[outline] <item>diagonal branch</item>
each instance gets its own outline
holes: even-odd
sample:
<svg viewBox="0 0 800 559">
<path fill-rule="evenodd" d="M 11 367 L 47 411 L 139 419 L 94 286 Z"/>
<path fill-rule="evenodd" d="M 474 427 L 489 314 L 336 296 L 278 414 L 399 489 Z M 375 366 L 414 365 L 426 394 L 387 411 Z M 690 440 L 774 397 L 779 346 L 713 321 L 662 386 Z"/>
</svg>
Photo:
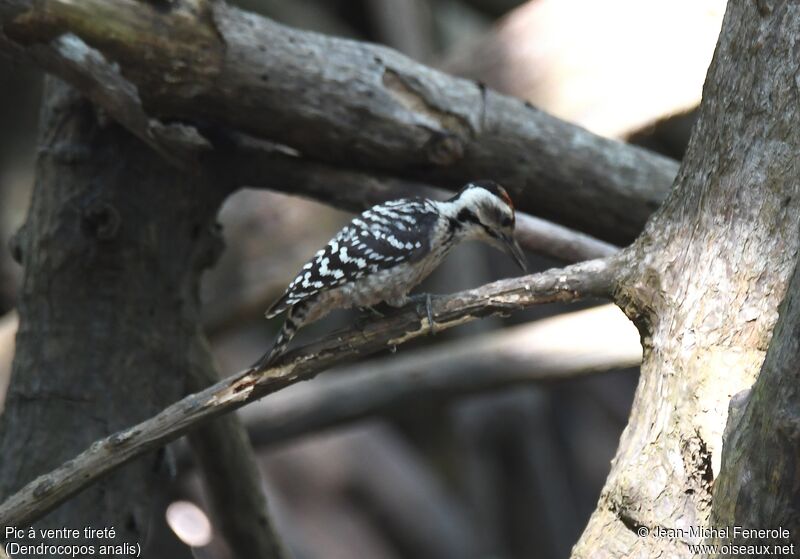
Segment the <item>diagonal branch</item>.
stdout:
<svg viewBox="0 0 800 559">
<path fill-rule="evenodd" d="M 294 386 L 264 399 L 243 410 L 242 417 L 255 447 L 269 445 L 380 413 L 425 399 L 445 399 L 525 383 L 554 383 L 597 373 L 638 366 L 642 353 L 637 330 L 615 305 L 604 305 L 503 329 L 496 332 L 449 341 L 401 355 L 367 361 L 339 369 L 312 382 Z"/>
<path fill-rule="evenodd" d="M 187 166 L 187 160 L 198 158 L 187 170 L 215 180 L 220 185 L 232 189 L 241 186 L 269 189 L 311 198 L 347 211 L 359 212 L 375 204 L 391 199 L 420 195 L 441 199 L 447 196 L 446 191 L 421 184 L 407 182 L 340 168 L 333 165 L 306 159 L 280 145 L 216 127 L 203 127 L 203 137 L 193 127 L 181 125 L 164 125 L 148 116 L 136 90 L 99 52 L 87 47 L 78 37 L 66 36 L 52 42 L 49 47 L 37 46 L 25 49 L 4 38 L 0 31 L 0 51 L 8 52 L 19 58 L 27 58 L 74 84 L 95 103 L 104 108 L 120 123 L 166 158 L 181 166 Z M 517 221 L 517 237 L 521 245 L 529 251 L 569 263 L 607 256 L 616 252 L 617 247 L 587 235 L 521 212 Z"/>
<path fill-rule="evenodd" d="M 404 197 L 423 196 L 435 199 L 444 199 L 451 195 L 445 190 L 416 182 L 403 181 L 383 176 L 338 168 L 329 164 L 310 161 L 288 154 L 275 145 L 240 134 L 225 134 L 224 144 L 203 160 L 206 176 L 213 176 L 220 184 L 249 186 L 302 195 L 347 211 L 360 212 L 375 204 Z M 569 263 L 609 256 L 618 251 L 618 247 L 588 235 L 522 212 L 517 212 L 516 237 L 522 247 L 531 252 Z"/>
<path fill-rule="evenodd" d="M 624 260 L 620 255 L 522 277 L 503 280 L 451 295 L 435 298 L 433 302 L 434 326 L 415 309 L 406 309 L 357 329 L 337 333 L 286 355 L 282 361 L 267 370 L 247 369 L 204 390 L 176 402 L 155 416 L 137 425 L 95 442 L 81 454 L 53 471 L 34 480 L 0 505 L 0 525 L 27 525 L 99 478 L 146 451 L 176 438 L 206 420 L 241 407 L 247 403 L 299 381 L 309 379 L 337 363 L 398 345 L 427 334 L 432 329 L 443 330 L 489 315 L 502 314 L 549 302 L 566 302 L 588 297 L 609 297 L 615 289 L 616 278 Z"/>
<path fill-rule="evenodd" d="M 444 190 L 392 180 L 382 181 L 375 178 L 332 168 L 325 170 L 312 165 L 300 165 L 293 163 L 286 169 L 276 166 L 263 176 L 278 190 L 290 184 L 294 193 L 301 192 L 314 199 L 348 211 L 359 212 L 373 205 L 387 200 L 417 195 L 443 200 Z M 212 292 L 203 309 L 205 331 L 212 336 L 240 323 L 243 318 L 260 316 L 286 285 L 286 272 L 257 259 L 245 262 L 240 288 L 234 291 Z M 515 235 L 521 246 L 528 251 L 568 264 L 612 255 L 618 252 L 619 248 L 586 235 L 523 213 L 518 212 Z M 300 256 L 304 255 L 301 244 L 294 244 L 293 249 Z M 340 189 L 331 189 L 331 183 L 348 187 Z M 228 242 L 234 245 L 238 239 L 229 235 Z M 282 176 L 287 181 L 279 181 Z"/>
<path fill-rule="evenodd" d="M 344 161 L 363 171 L 428 181 L 450 189 L 476 178 L 491 177 L 505 184 L 522 209 L 616 243 L 630 242 L 665 196 L 677 171 L 677 162 L 644 150 L 600 137 L 544 113 L 519 100 L 496 93 L 475 82 L 450 76 L 415 62 L 387 48 L 295 30 L 219 2 L 178 0 L 159 4 L 121 0 L 66 1 L 0 0 L 0 48 L 16 57 L 27 57 L 79 88 L 133 132 L 172 159 L 194 158 L 210 147 L 198 130 L 210 124 L 281 144 L 304 159 L 337 165 Z M 121 94 L 138 99 L 139 110 L 120 102 Z M 85 70 L 102 62 L 107 66 L 98 78 Z"/>
<path fill-rule="evenodd" d="M 206 423 L 189 433 L 188 440 L 203 477 L 205 489 L 211 506 L 211 512 L 220 533 L 236 557 L 283 558 L 288 556 L 268 514 L 268 505 L 257 461 L 245 427 L 236 414 L 229 414 Z M 218 381 L 220 376 L 215 369 L 208 345 L 204 343 L 193 348 L 193 363 L 187 377 L 188 391 L 198 391 Z"/>
</svg>

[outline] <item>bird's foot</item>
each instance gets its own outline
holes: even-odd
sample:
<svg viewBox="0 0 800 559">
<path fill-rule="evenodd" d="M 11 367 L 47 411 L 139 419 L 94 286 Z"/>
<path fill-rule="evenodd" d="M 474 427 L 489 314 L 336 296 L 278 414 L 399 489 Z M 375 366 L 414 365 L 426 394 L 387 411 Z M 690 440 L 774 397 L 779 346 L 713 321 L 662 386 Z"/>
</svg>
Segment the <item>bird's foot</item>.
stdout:
<svg viewBox="0 0 800 559">
<path fill-rule="evenodd" d="M 430 294 L 419 294 L 408 297 L 408 302 L 417 306 L 417 314 L 422 318 L 427 318 L 428 322 L 429 330 L 431 334 L 436 334 L 436 324 L 433 317 L 432 302 L 432 298 Z M 423 316 L 422 312 L 423 304 L 425 313 Z"/>
<path fill-rule="evenodd" d="M 379 311 L 373 306 L 367 306 L 365 307 L 358 307 L 360 314 L 356 317 L 354 326 L 359 330 L 362 330 L 371 322 L 377 319 L 385 317 L 385 314 Z"/>
<path fill-rule="evenodd" d="M 385 317 L 385 314 L 379 311 L 373 306 L 367 306 L 365 307 L 359 307 L 359 310 L 362 314 L 362 316 L 367 317 L 381 318 Z"/>
</svg>

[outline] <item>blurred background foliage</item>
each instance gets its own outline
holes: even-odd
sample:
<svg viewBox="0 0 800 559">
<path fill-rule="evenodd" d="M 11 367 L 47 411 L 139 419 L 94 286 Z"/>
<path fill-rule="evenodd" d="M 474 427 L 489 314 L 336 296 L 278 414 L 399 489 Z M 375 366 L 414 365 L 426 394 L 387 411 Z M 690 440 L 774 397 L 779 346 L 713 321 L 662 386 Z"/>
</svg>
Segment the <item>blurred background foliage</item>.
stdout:
<svg viewBox="0 0 800 559">
<path fill-rule="evenodd" d="M 279 435 L 263 415 L 272 406 L 311 405 L 331 398 L 327 377 L 351 375 L 346 367 L 265 399 L 242 412 L 255 440 L 276 525 L 297 558 L 554 558 L 567 556 L 595 505 L 629 411 L 637 379 L 636 369 L 626 367 L 543 385 L 519 381 L 470 394 L 422 389 L 363 418 L 306 434 Z M 290 0 L 239 0 L 238 5 L 294 27 L 388 45 L 420 61 L 526 99 L 541 108 L 602 135 L 636 143 L 678 159 L 683 155 L 724 10 L 721 0 Z M 279 322 L 263 320 L 263 312 L 301 265 L 348 219 L 348 215 L 311 201 L 268 192 L 244 189 L 228 200 L 219 216 L 228 249 L 203 286 L 206 328 L 222 370 L 231 373 L 251 363 L 271 341 Z M 42 75 L 0 56 L 0 238 L 5 248 L 24 219 L 31 188 Z M 226 557 L 226 551 L 203 521 L 204 498 L 190 459 L 178 460 L 178 483 L 168 489 L 178 506 L 170 508 L 169 523 L 181 538 L 194 543 L 196 557 Z M 518 273 L 505 256 L 479 246 L 462 246 L 421 288 L 435 293 L 452 292 Z M 358 370 L 381 371 L 387 361 L 413 358 L 418 351 L 501 328 L 576 310 L 552 304 L 506 319 L 489 319 L 402 347 L 393 355 L 380 356 Z M 0 251 L 0 394 L 8 381 L 16 323 L 13 307 L 22 274 L 9 249 Z M 345 324 L 355 316 L 341 311 L 302 332 L 301 342 Z M 587 339 L 604 333 L 577 329 L 564 343 L 564 355 L 579 351 Z M 636 335 L 609 328 L 606 344 L 637 344 Z M 534 272 L 559 263 L 529 255 Z"/>
</svg>

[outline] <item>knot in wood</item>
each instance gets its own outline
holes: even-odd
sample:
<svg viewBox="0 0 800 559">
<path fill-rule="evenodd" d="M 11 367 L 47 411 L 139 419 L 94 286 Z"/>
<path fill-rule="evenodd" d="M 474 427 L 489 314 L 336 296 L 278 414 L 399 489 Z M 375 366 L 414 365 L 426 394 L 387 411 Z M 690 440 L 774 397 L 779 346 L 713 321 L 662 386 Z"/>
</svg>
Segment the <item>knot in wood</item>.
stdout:
<svg viewBox="0 0 800 559">
<path fill-rule="evenodd" d="M 773 7 L 769 0 L 755 0 L 755 3 L 760 16 L 765 17 L 769 16 L 773 12 Z"/>
<path fill-rule="evenodd" d="M 432 163 L 443 166 L 452 164 L 463 158 L 464 152 L 464 145 L 461 139 L 454 134 L 435 132 L 430 139 L 425 147 L 428 160 Z"/>
<path fill-rule="evenodd" d="M 121 217 L 117 209 L 107 202 L 94 202 L 84 209 L 82 216 L 82 229 L 87 235 L 102 241 L 110 240 L 116 237 L 121 224 Z"/>
<path fill-rule="evenodd" d="M 40 498 L 47 494 L 53 489 L 54 485 L 52 478 L 47 477 L 39 482 L 34 489 L 33 493 L 34 497 Z"/>
</svg>

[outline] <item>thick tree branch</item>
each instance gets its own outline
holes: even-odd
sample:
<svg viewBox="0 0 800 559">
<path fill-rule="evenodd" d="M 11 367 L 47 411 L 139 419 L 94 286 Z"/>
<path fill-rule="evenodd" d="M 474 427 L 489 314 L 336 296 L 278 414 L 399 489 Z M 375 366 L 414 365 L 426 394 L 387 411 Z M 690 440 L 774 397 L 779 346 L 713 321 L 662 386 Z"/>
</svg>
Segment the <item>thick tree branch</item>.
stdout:
<svg viewBox="0 0 800 559">
<path fill-rule="evenodd" d="M 304 159 L 285 147 L 238 133 L 230 133 L 215 127 L 202 129 L 212 140 L 200 135 L 193 127 L 181 125 L 165 125 L 147 116 L 136 90 L 119 72 L 98 53 L 73 36 L 62 37 L 52 43 L 52 47 L 33 47 L 26 51 L 4 38 L 0 32 L 0 49 L 27 58 L 80 87 L 84 93 L 140 138 L 168 159 L 192 172 L 214 179 L 230 188 L 245 186 L 268 189 L 306 196 L 348 211 L 359 212 L 375 204 L 391 199 L 420 195 L 443 199 L 449 194 L 442 189 L 339 168 L 329 164 Z M 528 250 L 569 263 L 607 256 L 615 252 L 617 247 L 584 234 L 521 212 L 517 222 L 517 236 L 521 245 Z"/>
<path fill-rule="evenodd" d="M 558 316 L 488 334 L 451 341 L 403 355 L 364 362 L 274 394 L 246 408 L 241 414 L 255 446 L 274 444 L 311 432 L 359 419 L 408 402 L 419 402 L 420 398 L 448 398 L 523 383 L 560 381 L 594 373 L 637 366 L 642 358 L 637 330 L 615 305 L 603 306 Z"/>
<path fill-rule="evenodd" d="M 678 168 L 675 162 L 640 149 L 596 136 L 468 80 L 455 78 L 416 63 L 390 49 L 293 30 L 218 2 L 171 2 L 163 9 L 150 3 L 118 0 L 62 1 L 1 0 L 0 19 L 6 38 L 0 37 L 0 48 L 31 59 L 78 87 L 138 135 L 175 160 L 185 156 L 169 145 L 181 141 L 189 152 L 210 148 L 198 131 L 209 123 L 280 143 L 307 159 L 333 163 L 347 161 L 360 168 L 408 178 L 423 178 L 450 189 L 477 177 L 491 177 L 505 184 L 521 208 L 616 243 L 630 242 L 665 196 Z M 141 100 L 139 111 L 118 105 L 119 91 Z M 106 66 L 93 76 L 85 66 Z"/>
<path fill-rule="evenodd" d="M 96 480 L 138 455 L 174 439 L 204 421 L 239 407 L 300 380 L 306 380 L 337 363 L 386 348 L 391 348 L 435 330 L 442 330 L 493 314 L 502 314 L 534 305 L 558 301 L 565 302 L 587 297 L 608 297 L 613 289 L 622 260 L 621 255 L 527 276 L 499 281 L 475 289 L 433 299 L 434 326 L 416 309 L 406 309 L 358 329 L 338 333 L 288 354 L 281 362 L 266 370 L 247 369 L 200 392 L 187 397 L 140 424 L 95 442 L 81 454 L 48 474 L 39 477 L 0 505 L 0 525 L 26 525 Z"/>
<path fill-rule="evenodd" d="M 412 196 L 425 196 L 436 199 L 444 199 L 450 195 L 447 191 L 416 182 L 410 182 L 338 168 L 328 164 L 309 161 L 289 154 L 273 144 L 237 134 L 225 136 L 226 148 L 219 148 L 203 160 L 207 174 L 213 174 L 223 184 L 244 185 L 302 195 L 347 211 L 360 212 L 372 205 L 393 199 Z M 618 247 L 590 236 L 522 212 L 518 212 L 516 231 L 517 239 L 526 250 L 569 263 L 608 256 L 618 251 Z"/>
</svg>

